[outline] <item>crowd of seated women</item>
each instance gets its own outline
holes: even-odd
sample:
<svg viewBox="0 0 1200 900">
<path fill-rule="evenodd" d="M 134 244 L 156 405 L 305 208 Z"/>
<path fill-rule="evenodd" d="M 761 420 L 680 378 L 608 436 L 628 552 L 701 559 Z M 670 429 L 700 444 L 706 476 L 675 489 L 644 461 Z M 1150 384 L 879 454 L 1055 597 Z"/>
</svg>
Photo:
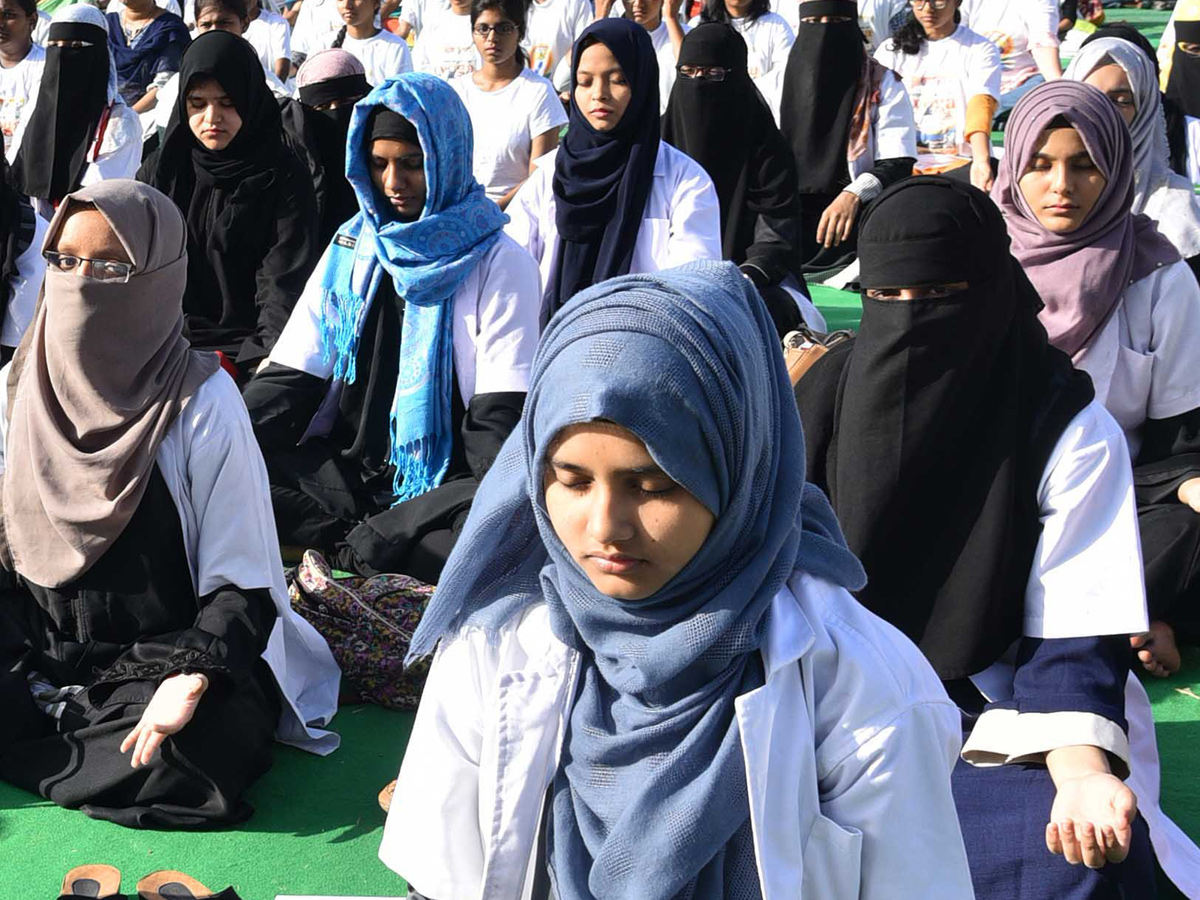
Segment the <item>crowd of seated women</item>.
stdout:
<svg viewBox="0 0 1200 900">
<path fill-rule="evenodd" d="M 399 36 L 386 26 L 395 3 L 301 0 L 280 11 L 239 0 L 60 6 L 37 43 L 38 9 L 24 0 L 0 0 L 0 126 L 6 141 L 0 196 L 0 778 L 89 816 L 136 828 L 215 828 L 249 818 L 246 789 L 270 767 L 275 740 L 326 755 L 350 657 L 372 653 L 299 602 L 295 554 L 358 579 L 391 574 L 426 588 L 400 655 L 429 667 L 379 852 L 419 899 L 785 898 L 1152 899 L 1160 868 L 1187 896 L 1200 898 L 1200 852 L 1161 811 L 1153 718 L 1140 679 L 1179 671 L 1182 646 L 1200 642 L 1200 217 L 1191 147 L 1200 22 L 1176 20 L 1169 73 L 1136 31 L 1101 28 L 1062 70 L 1056 4 L 1039 0 L 708 1 L 694 9 L 673 0 L 426 0 L 401 7 Z M 806 284 L 823 279 L 861 292 L 861 327 L 791 378 L 780 339 L 799 329 L 818 345 L 825 325 Z"/>
</svg>

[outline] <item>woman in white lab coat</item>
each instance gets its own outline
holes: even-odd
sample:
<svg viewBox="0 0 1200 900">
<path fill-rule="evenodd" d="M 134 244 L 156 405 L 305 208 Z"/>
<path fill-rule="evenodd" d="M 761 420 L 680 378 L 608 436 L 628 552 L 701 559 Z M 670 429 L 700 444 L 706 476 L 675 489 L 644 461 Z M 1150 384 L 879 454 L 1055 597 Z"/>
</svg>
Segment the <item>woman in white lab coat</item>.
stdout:
<svg viewBox="0 0 1200 900">
<path fill-rule="evenodd" d="M 617 278 L 575 297 L 553 321 L 539 348 L 524 418 L 482 487 L 463 536 L 412 644 L 414 657 L 426 654 L 441 640 L 398 782 L 381 849 L 381 858 L 428 898 L 733 898 L 809 898 L 970 898 L 972 889 L 947 781 L 959 747 L 959 716 L 913 645 L 850 598 L 864 580 L 823 495 L 805 483 L 803 437 L 769 313 L 733 263 L 700 262 L 664 273 Z"/>
<path fill-rule="evenodd" d="M 543 318 L 548 318 L 577 291 L 611 277 L 628 273 L 651 272 L 699 259 L 720 259 L 722 255 L 719 200 L 711 179 L 701 166 L 660 139 L 657 60 L 647 31 L 630 20 L 606 18 L 592 24 L 576 44 L 573 53 L 574 77 L 568 131 L 561 146 L 532 174 L 507 208 L 511 220 L 505 231 L 528 250 L 539 263 L 543 285 Z"/>
</svg>

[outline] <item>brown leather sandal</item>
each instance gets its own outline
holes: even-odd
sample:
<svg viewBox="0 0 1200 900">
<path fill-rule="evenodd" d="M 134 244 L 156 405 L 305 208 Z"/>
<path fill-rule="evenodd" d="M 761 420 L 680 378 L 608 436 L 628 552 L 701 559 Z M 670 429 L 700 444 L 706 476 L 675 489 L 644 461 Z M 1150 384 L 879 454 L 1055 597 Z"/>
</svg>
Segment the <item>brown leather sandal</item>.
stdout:
<svg viewBox="0 0 1200 900">
<path fill-rule="evenodd" d="M 192 877 L 182 872 L 171 870 L 160 870 L 145 876 L 137 882 L 137 892 L 139 900 L 203 900 L 214 896 L 214 892 Z"/>
<path fill-rule="evenodd" d="M 62 884 L 61 894 L 66 897 L 106 898 L 116 896 L 120 894 L 121 872 L 113 866 L 101 864 L 90 864 L 75 867 L 65 875 Z"/>
</svg>

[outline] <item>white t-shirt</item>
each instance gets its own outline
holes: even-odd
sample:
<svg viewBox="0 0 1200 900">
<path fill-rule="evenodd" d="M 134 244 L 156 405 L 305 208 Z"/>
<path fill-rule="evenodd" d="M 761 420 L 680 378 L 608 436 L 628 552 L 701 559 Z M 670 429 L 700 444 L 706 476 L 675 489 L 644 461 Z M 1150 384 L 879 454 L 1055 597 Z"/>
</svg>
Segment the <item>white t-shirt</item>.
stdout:
<svg viewBox="0 0 1200 900">
<path fill-rule="evenodd" d="M 677 76 L 677 57 L 664 19 L 657 28 L 649 32 L 656 53 L 659 69 L 659 84 L 660 114 L 665 113 L 672 88 Z M 622 0 L 615 0 L 609 12 L 609 18 L 620 18 L 625 16 L 626 8 Z M 683 28 L 685 35 L 691 28 L 685 24 Z"/>
<path fill-rule="evenodd" d="M 344 24 L 338 9 L 336 0 L 303 0 L 292 33 L 291 44 L 293 53 L 309 56 L 327 47 L 331 32 L 336 34 Z"/>
<path fill-rule="evenodd" d="M 755 18 L 730 18 L 729 22 L 741 35 L 747 44 L 748 54 L 748 71 L 751 78 L 757 82 L 772 71 L 776 66 L 785 66 L 794 40 L 794 32 L 782 16 L 772 11 Z M 693 27 L 700 23 L 701 17 L 694 17 L 688 24 Z"/>
<path fill-rule="evenodd" d="M 410 25 L 414 35 L 419 36 L 424 24 L 430 13 L 447 12 L 451 9 L 449 0 L 405 0 L 401 5 L 400 20 Z"/>
<path fill-rule="evenodd" d="M 1035 49 L 1058 47 L 1057 31 L 1060 15 L 1057 0 L 964 0 L 961 10 L 963 24 L 992 41 L 999 50 L 1002 64 L 1001 91 L 1006 93 L 1018 87 L 1039 71 L 1031 51 Z"/>
<path fill-rule="evenodd" d="M 986 94 L 999 100 L 1001 67 L 998 48 L 987 39 L 961 24 L 951 36 L 935 41 L 925 40 L 916 55 L 903 54 L 889 38 L 874 57 L 900 76 L 912 102 L 917 133 L 918 155 L 916 169 L 927 174 L 954 168 L 971 158 L 970 146 L 965 136 L 967 104 L 971 97 Z"/>
<path fill-rule="evenodd" d="M 568 58 L 574 42 L 593 20 L 594 15 L 592 5 L 586 0 L 531 0 L 527 8 L 526 32 L 522 47 L 526 54 L 530 68 L 536 73 L 559 83 L 554 77 L 557 67 Z"/>
<path fill-rule="evenodd" d="M 0 131 L 3 135 L 6 158 L 10 164 L 15 160 L 25 125 L 36 103 L 45 62 L 45 50 L 39 44 L 32 44 L 29 52 L 23 60 L 9 68 L 0 68 Z"/>
<path fill-rule="evenodd" d="M 182 18 L 183 14 L 181 3 L 177 0 L 155 0 L 157 6 Z M 125 11 L 126 7 L 122 0 L 110 0 L 104 11 L 108 13 Z"/>
<path fill-rule="evenodd" d="M 567 115 L 552 83 L 528 69 L 523 69 L 520 75 L 504 88 L 489 92 L 482 90 L 470 76 L 455 78 L 450 82 L 468 110 L 474 134 L 474 175 L 484 187 L 489 198 L 497 201 L 529 175 L 533 138 L 567 123 Z"/>
<path fill-rule="evenodd" d="M 244 39 L 248 41 L 255 50 L 265 70 L 274 74 L 276 63 L 280 59 L 291 59 L 291 27 L 282 16 L 265 9 L 260 9 L 258 17 L 252 20 L 243 34 Z"/>
<path fill-rule="evenodd" d="M 385 79 L 403 73 L 413 71 L 413 59 L 406 40 L 385 29 L 380 29 L 374 36 L 364 39 L 356 39 L 347 35 L 344 39 L 341 48 L 359 60 L 363 65 L 368 83 L 373 87 L 382 83 Z M 336 32 L 327 40 L 330 47 L 336 38 Z"/>
<path fill-rule="evenodd" d="M 429 16 L 430 10 L 426 10 L 425 26 L 414 45 L 412 56 L 412 67 L 417 71 L 430 73 L 449 81 L 456 77 L 477 71 L 483 64 L 474 44 L 470 16 L 456 14 L 451 11 L 438 11 Z"/>
</svg>

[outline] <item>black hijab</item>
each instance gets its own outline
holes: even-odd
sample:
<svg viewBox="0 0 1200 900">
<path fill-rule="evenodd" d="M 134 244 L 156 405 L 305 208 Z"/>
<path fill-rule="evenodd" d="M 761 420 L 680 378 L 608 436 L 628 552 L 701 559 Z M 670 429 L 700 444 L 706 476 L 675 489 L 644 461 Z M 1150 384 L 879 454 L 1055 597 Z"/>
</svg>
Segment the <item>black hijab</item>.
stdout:
<svg viewBox="0 0 1200 900">
<path fill-rule="evenodd" d="M 663 123 L 663 139 L 698 162 L 713 179 L 720 205 L 724 257 L 740 265 L 746 261 L 746 252 L 755 239 L 754 230 L 759 214 L 778 219 L 795 217 L 796 178 L 795 164 L 770 110 L 748 74 L 746 44 L 740 34 L 727 23 L 701 23 L 684 38 L 677 64 L 724 67 L 727 73 L 723 82 L 678 77 L 674 83 Z"/>
<path fill-rule="evenodd" d="M 1186 116 L 1200 117 L 1200 59 L 1185 53 L 1176 46 L 1173 53 L 1166 94 Z M 1200 21 L 1176 21 L 1175 26 L 1175 41 L 1200 44 Z"/>
<path fill-rule="evenodd" d="M 1001 213 L 985 194 L 964 183 L 936 176 L 901 181 L 884 192 L 864 213 L 858 244 L 863 289 L 967 282 L 970 287 L 945 298 L 907 302 L 863 298 L 863 317 L 857 338 L 836 348 L 797 385 L 812 480 L 827 489 L 851 549 L 862 559 L 869 581 L 859 600 L 916 641 L 944 681 L 983 671 L 1022 635 L 1025 590 L 1040 533 L 1038 489 L 1048 459 L 1068 422 L 1094 398 L 1089 377 L 1073 369 L 1069 357 L 1051 346 L 1037 316 L 1042 302 L 1008 251 L 1009 240 Z"/>
<path fill-rule="evenodd" d="M 14 285 L 18 270 L 17 262 L 20 256 L 25 253 L 33 241 L 36 230 L 36 217 L 31 202 L 9 184 L 10 173 L 7 161 L 0 147 L 0 282 L 4 286 L 0 292 L 0 321 L 2 321 L 14 294 Z"/>
<path fill-rule="evenodd" d="M 592 43 L 603 43 L 614 55 L 631 87 L 632 98 L 620 122 L 610 132 L 598 132 L 588 122 L 571 92 L 568 130 L 556 158 L 552 187 L 556 204 L 556 223 L 561 242 L 558 266 L 551 287 L 551 312 L 555 311 L 581 289 L 618 275 L 628 274 L 650 191 L 660 142 L 658 63 L 651 39 L 645 29 L 628 19 L 605 18 L 591 24 L 574 44 L 572 63 L 572 86 L 582 54 Z"/>
<path fill-rule="evenodd" d="M 45 63 L 37 102 L 28 124 L 10 176 L 12 184 L 19 193 L 56 203 L 78 188 L 87 165 L 87 155 L 95 139 L 100 121 L 109 105 L 110 58 L 107 32 L 99 26 L 85 22 L 52 22 L 47 39 L 88 42 L 84 47 L 46 46 Z"/>
<path fill-rule="evenodd" d="M 859 27 L 857 4 L 852 0 L 809 0 L 800 4 L 798 30 L 785 69 L 780 115 L 782 130 L 793 151 L 801 194 L 836 194 L 849 183 L 847 148 L 858 88 L 867 60 L 863 36 Z M 803 18 L 825 15 L 847 17 L 847 22 L 826 24 L 807 24 Z"/>
</svg>

